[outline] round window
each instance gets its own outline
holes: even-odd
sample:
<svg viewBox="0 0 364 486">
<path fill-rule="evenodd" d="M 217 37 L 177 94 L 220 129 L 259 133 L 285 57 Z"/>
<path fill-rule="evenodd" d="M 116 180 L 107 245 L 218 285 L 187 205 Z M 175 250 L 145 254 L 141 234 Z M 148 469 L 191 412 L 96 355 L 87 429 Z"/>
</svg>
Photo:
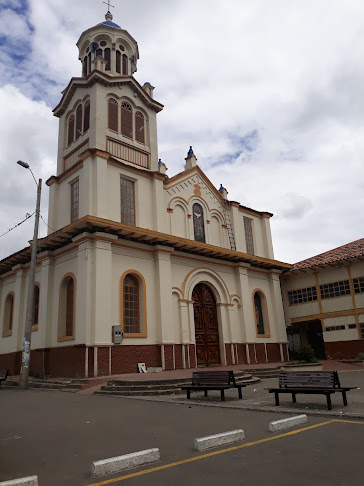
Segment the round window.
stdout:
<svg viewBox="0 0 364 486">
<path fill-rule="evenodd" d="M 107 44 L 107 42 L 105 41 L 101 41 L 100 44 L 100 46 L 106 46 Z"/>
<path fill-rule="evenodd" d="M 119 45 L 120 50 L 122 51 L 126 50 L 125 49 L 123 45 Z"/>
</svg>

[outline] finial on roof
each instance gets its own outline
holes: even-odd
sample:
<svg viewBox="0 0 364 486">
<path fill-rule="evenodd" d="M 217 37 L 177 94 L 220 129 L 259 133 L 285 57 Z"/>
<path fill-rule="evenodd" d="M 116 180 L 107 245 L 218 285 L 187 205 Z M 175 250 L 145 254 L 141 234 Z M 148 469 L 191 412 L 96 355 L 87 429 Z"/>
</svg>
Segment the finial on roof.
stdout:
<svg viewBox="0 0 364 486">
<path fill-rule="evenodd" d="M 194 153 L 191 145 L 190 148 L 188 152 L 187 157 L 192 157 L 190 156 L 194 155 Z"/>
<path fill-rule="evenodd" d="M 106 21 L 111 21 L 113 20 L 113 16 L 110 11 L 110 7 L 116 8 L 114 6 L 110 4 L 110 0 L 106 1 L 108 2 L 103 1 L 105 2 L 102 2 L 108 6 L 108 10 L 106 14 L 105 13 L 105 17 Z"/>
<path fill-rule="evenodd" d="M 223 191 L 225 189 L 221 183 L 220 186 L 219 191 Z"/>
</svg>

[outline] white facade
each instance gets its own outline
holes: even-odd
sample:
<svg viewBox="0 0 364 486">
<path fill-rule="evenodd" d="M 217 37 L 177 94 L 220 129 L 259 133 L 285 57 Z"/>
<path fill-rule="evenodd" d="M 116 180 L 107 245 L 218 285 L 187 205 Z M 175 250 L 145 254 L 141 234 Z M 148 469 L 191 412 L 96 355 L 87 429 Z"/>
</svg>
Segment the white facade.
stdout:
<svg viewBox="0 0 364 486">
<path fill-rule="evenodd" d="M 156 114 L 164 107 L 153 99 L 153 88 L 148 82 L 142 87 L 133 77 L 139 55 L 137 43 L 128 33 L 112 23 L 109 13 L 107 21 L 83 32 L 78 43 L 84 76 L 71 80 L 54 112 L 60 120 L 57 171 L 47 182 L 50 188 L 49 226 L 56 230 L 40 241 L 36 277 L 39 288 L 39 317 L 32 336 L 32 367 L 37 374 L 43 366 L 47 374 L 69 376 L 94 376 L 137 371 L 137 362 L 169 369 L 209 365 L 284 361 L 287 357 L 287 341 L 278 274 L 289 265 L 274 260 L 269 221 L 270 213 L 256 211 L 227 200 L 226 189 L 217 190 L 197 165 L 197 159 L 190 149 L 184 171 L 170 178 L 166 176 L 166 167 L 158 158 Z M 25 250 L 0 262 L 0 304 L 3 332 L 0 341 L 0 366 L 17 370 L 24 329 L 29 249 Z M 128 332 L 127 324 L 129 291 L 125 289 L 125 279 L 129 274 L 137 290 L 138 332 Z M 113 344 L 113 326 L 120 326 L 124 333 L 123 344 Z M 204 292 L 208 300 L 195 301 Z M 97 49 L 102 48 L 103 59 L 97 55 Z M 203 328 L 198 331 L 196 318 Z"/>
</svg>

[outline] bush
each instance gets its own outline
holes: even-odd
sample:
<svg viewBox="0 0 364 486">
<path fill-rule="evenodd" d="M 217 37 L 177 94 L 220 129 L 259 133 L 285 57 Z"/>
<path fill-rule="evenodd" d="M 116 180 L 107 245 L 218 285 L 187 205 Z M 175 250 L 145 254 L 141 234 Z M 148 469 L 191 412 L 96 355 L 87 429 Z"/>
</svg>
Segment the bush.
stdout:
<svg viewBox="0 0 364 486">
<path fill-rule="evenodd" d="M 362 352 L 358 353 L 358 354 L 356 358 L 357 361 L 364 361 L 364 353 Z"/>
<path fill-rule="evenodd" d="M 298 350 L 297 355 L 298 360 L 308 363 L 313 363 L 317 361 L 315 357 L 314 351 L 311 346 L 303 346 Z"/>
</svg>

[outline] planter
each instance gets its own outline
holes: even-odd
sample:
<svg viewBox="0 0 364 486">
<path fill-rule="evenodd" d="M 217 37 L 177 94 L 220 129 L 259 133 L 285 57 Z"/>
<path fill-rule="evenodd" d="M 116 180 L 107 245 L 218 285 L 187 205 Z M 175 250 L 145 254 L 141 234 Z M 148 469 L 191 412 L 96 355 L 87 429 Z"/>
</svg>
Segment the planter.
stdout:
<svg viewBox="0 0 364 486">
<path fill-rule="evenodd" d="M 281 369 L 284 371 L 322 371 L 323 367 L 321 362 L 317 362 L 319 363 L 286 363 Z"/>
</svg>

